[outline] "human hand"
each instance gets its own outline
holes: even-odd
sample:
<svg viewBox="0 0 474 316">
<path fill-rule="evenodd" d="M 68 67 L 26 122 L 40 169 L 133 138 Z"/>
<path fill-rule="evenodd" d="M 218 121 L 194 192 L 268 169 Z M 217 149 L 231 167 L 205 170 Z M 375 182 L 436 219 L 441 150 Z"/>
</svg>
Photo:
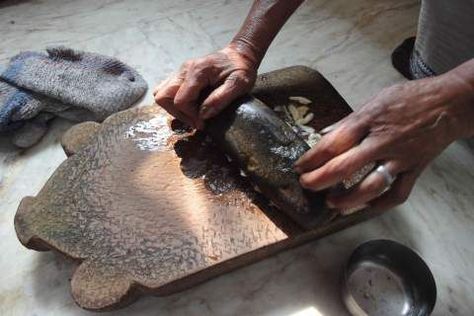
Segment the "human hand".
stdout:
<svg viewBox="0 0 474 316">
<path fill-rule="evenodd" d="M 186 61 L 178 72 L 162 82 L 154 89 L 154 96 L 156 103 L 164 108 L 168 113 L 195 128 L 202 129 L 204 125 L 204 120 L 214 116 L 238 97 L 250 91 L 255 81 L 259 62 L 251 52 L 237 45 L 231 44 L 221 50 L 203 57 Z M 209 93 L 203 100 L 203 93 Z"/>
<path fill-rule="evenodd" d="M 358 209 L 370 206 L 374 209 L 386 209 L 402 203 L 406 200 L 422 170 L 445 148 L 456 139 L 461 137 L 466 129 L 466 111 L 472 117 L 472 105 L 466 106 L 466 94 L 472 99 L 472 87 L 453 76 L 444 75 L 438 77 L 399 84 L 384 90 L 360 109 L 339 122 L 323 137 L 319 143 L 300 158 L 295 165 L 296 171 L 301 174 L 300 182 L 303 187 L 317 191 L 332 187 L 353 174 L 364 166 L 372 162 L 384 166 L 388 173 L 397 178 L 391 186 L 380 172 L 372 172 L 356 186 L 341 194 L 328 194 L 327 203 L 329 207 L 339 209 Z"/>
</svg>

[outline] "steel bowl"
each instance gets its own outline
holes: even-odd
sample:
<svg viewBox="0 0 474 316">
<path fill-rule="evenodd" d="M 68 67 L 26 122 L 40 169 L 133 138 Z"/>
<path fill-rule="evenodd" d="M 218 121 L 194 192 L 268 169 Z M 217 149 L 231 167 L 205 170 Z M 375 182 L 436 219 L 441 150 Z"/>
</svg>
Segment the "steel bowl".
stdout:
<svg viewBox="0 0 474 316">
<path fill-rule="evenodd" d="M 385 315 L 421 316 L 430 315 L 434 307 L 436 299 L 436 284 L 430 269 L 419 255 L 406 246 L 390 240 L 373 240 L 358 246 L 352 254 L 344 269 L 342 292 L 344 302 L 349 312 L 354 316 Z"/>
</svg>

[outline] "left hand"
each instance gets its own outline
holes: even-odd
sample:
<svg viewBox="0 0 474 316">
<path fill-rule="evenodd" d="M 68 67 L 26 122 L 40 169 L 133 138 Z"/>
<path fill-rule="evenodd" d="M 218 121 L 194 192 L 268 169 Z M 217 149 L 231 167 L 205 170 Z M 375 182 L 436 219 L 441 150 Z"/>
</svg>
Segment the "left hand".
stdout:
<svg viewBox="0 0 474 316">
<path fill-rule="evenodd" d="M 341 195 L 328 195 L 327 200 L 328 207 L 339 209 L 362 208 L 361 206 L 369 206 L 374 209 L 386 209 L 402 203 L 407 199 L 418 177 L 425 167 L 452 142 L 460 136 L 460 130 L 459 107 L 461 91 L 466 88 L 463 83 L 447 79 L 440 76 L 396 85 L 384 90 L 360 109 L 337 123 L 331 131 L 323 137 L 319 143 L 299 159 L 295 165 L 296 171 L 301 174 L 300 182 L 303 187 L 317 191 L 331 187 L 345 179 L 369 163 L 383 164 L 388 172 L 397 178 L 388 190 L 386 180 L 380 173 L 372 172 L 357 185 Z"/>
<path fill-rule="evenodd" d="M 195 128 L 204 129 L 204 120 L 216 115 L 235 99 L 251 90 L 256 79 L 258 64 L 257 57 L 255 57 L 252 50 L 244 45 L 232 43 L 224 48 L 201 58 L 192 59 L 183 63 L 179 72 L 159 84 L 154 90 L 153 95 L 157 104 L 181 121 Z M 206 90 L 208 94 L 202 102 L 198 101 Z"/>
</svg>

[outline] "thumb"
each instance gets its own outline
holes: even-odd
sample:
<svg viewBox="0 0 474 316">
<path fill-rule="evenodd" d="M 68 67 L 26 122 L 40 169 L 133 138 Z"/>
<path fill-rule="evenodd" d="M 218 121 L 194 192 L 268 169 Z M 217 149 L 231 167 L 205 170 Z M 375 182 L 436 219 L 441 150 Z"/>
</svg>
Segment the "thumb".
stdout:
<svg viewBox="0 0 474 316">
<path fill-rule="evenodd" d="M 250 91 L 256 79 L 250 78 L 244 71 L 237 71 L 228 76 L 222 85 L 215 89 L 202 103 L 199 114 L 199 118 L 203 120 L 208 119 L 216 115 L 232 102 L 232 101 Z"/>
</svg>

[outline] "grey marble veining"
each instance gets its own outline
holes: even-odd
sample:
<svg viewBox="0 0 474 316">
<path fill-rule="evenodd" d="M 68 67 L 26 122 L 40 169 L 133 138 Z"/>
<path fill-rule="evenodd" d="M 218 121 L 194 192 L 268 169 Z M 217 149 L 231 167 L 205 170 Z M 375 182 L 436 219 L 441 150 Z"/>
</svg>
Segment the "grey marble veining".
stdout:
<svg viewBox="0 0 474 316">
<path fill-rule="evenodd" d="M 347 315 L 340 300 L 339 285 L 341 268 L 353 249 L 361 242 L 377 238 L 394 239 L 416 249 L 431 267 L 438 286 L 438 299 L 434 315 L 474 315 L 474 309 L 474 249 L 472 245 L 474 238 L 474 146 L 464 140 L 453 144 L 434 161 L 421 177 L 407 203 L 382 216 L 323 239 L 282 253 L 255 264 L 220 277 L 178 294 L 162 298 L 147 297 L 126 308 L 109 315 Z M 104 1 L 53 0 L 31 1 L 0 1 L 0 64 L 6 63 L 9 57 L 22 50 L 38 50 L 50 45 L 65 45 L 115 56 L 136 67 L 152 87 L 181 64 L 186 59 L 208 53 L 225 45 L 232 37 L 243 20 L 251 1 L 236 0 L 222 1 L 215 0 L 135 1 L 111 0 Z M 403 39 L 415 33 L 419 3 L 415 0 L 365 0 L 355 1 L 333 0 L 308 0 L 290 20 L 272 45 L 261 67 L 262 72 L 290 65 L 301 64 L 316 67 L 328 78 L 355 109 L 383 87 L 403 80 L 391 66 L 389 57 L 392 50 Z M 56 121 L 45 139 L 37 146 L 25 152 L 17 152 L 0 139 L 0 244 L 1 250 L 0 315 L 90 315 L 74 304 L 70 295 L 68 278 L 74 265 L 57 254 L 28 251 L 17 240 L 13 226 L 13 218 L 20 199 L 26 195 L 35 195 L 65 157 L 58 143 L 59 136 L 71 125 L 64 121 Z M 142 104 L 151 104 L 152 98 L 149 92 Z"/>
</svg>

